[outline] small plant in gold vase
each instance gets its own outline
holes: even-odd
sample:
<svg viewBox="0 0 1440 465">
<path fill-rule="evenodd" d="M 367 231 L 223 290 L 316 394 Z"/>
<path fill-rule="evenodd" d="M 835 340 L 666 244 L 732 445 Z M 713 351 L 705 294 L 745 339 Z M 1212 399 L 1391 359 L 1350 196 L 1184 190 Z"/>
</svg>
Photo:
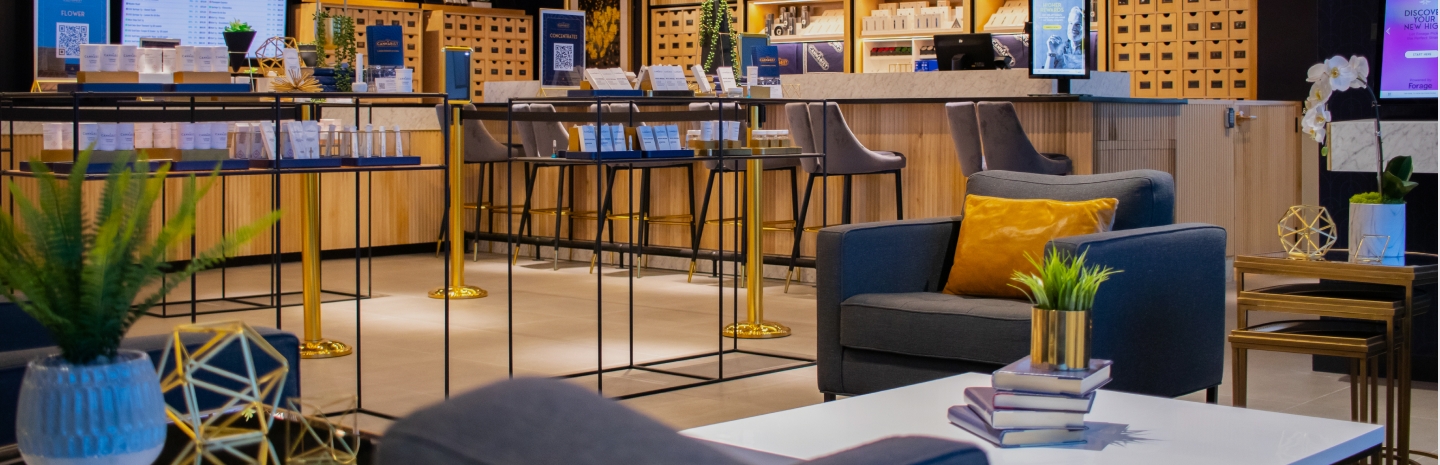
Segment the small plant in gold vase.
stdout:
<svg viewBox="0 0 1440 465">
<path fill-rule="evenodd" d="M 1010 285 L 1024 292 L 1033 304 L 1032 321 L 1031 361 L 1035 368 L 1065 370 L 1088 370 L 1090 359 L 1091 319 L 1090 312 L 1101 284 L 1120 271 L 1107 267 L 1085 265 L 1085 253 L 1075 256 L 1068 252 L 1056 250 L 1038 261 L 1027 252 L 1026 257 L 1039 274 L 1027 274 L 1016 269 L 1011 279 L 1021 285 Z"/>
</svg>

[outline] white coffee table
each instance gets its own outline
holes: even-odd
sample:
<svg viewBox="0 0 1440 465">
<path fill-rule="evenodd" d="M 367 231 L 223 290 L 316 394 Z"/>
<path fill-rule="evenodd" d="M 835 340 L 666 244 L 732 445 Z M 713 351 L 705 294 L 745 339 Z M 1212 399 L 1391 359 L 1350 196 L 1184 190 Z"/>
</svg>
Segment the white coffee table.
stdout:
<svg viewBox="0 0 1440 465">
<path fill-rule="evenodd" d="M 1089 443 L 1067 446 L 1001 449 L 947 422 L 946 409 L 963 401 L 963 388 L 990 385 L 990 375 L 966 374 L 897 389 L 682 431 L 687 436 L 741 449 L 721 448 L 755 457 L 813 459 L 887 437 L 901 435 L 925 435 L 972 443 L 984 448 L 991 464 L 1105 464 L 1109 465 L 1254 464 L 1332 464 L 1378 447 L 1383 440 L 1383 426 L 1238 408 L 1101 390 L 1087 419 Z"/>
</svg>

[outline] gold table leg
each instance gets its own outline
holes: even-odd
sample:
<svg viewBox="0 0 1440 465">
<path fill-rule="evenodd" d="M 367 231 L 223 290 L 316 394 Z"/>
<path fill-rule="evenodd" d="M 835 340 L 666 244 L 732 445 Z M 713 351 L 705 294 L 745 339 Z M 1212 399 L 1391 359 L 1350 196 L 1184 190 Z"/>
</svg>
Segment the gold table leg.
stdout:
<svg viewBox="0 0 1440 465">
<path fill-rule="evenodd" d="M 353 352 L 352 348 L 341 342 L 324 339 L 322 332 L 321 295 L 321 281 L 319 197 L 319 173 L 308 173 L 303 175 L 303 183 L 302 248 L 302 260 L 304 339 L 300 345 L 301 358 L 313 359 L 338 357 L 348 355 Z"/>
<path fill-rule="evenodd" d="M 448 285 L 436 288 L 428 293 L 430 298 L 441 299 L 448 297 L 452 299 L 474 299 L 487 297 L 489 292 L 476 286 L 466 285 L 464 279 L 463 227 L 462 222 L 464 211 L 463 190 L 463 145 L 464 135 L 459 114 L 462 106 L 453 106 L 452 123 L 450 127 L 451 149 L 448 155 L 448 178 L 450 197 L 448 216 L 449 238 L 451 245 L 449 253 L 450 269 Z"/>
<path fill-rule="evenodd" d="M 747 302 L 747 320 L 724 327 L 723 336 L 750 339 L 781 338 L 791 335 L 790 328 L 778 323 L 763 321 L 763 261 L 764 257 L 763 240 L 764 223 L 763 218 L 763 160 L 753 159 L 747 161 L 746 176 L 749 191 L 746 212 L 745 233 L 748 240 L 745 271 Z"/>
</svg>

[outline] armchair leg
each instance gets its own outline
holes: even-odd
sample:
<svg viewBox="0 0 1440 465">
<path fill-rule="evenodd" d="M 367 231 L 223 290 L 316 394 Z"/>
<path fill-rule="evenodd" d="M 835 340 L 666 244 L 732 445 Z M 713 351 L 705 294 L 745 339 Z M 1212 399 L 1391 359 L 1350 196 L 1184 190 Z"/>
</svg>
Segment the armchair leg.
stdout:
<svg viewBox="0 0 1440 465">
<path fill-rule="evenodd" d="M 832 393 L 823 393 L 824 402 L 831 402 L 836 400 L 836 395 Z"/>
<path fill-rule="evenodd" d="M 1206 394 L 1206 403 L 1213 404 L 1218 404 L 1218 399 L 1219 385 L 1209 387 L 1205 390 Z"/>
</svg>

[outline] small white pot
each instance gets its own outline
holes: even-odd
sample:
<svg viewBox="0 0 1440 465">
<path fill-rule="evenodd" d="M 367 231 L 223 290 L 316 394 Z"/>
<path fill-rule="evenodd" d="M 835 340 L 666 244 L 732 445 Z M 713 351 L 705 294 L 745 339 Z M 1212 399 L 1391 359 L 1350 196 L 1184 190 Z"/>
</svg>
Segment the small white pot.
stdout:
<svg viewBox="0 0 1440 465">
<path fill-rule="evenodd" d="M 1404 204 L 1361 204 L 1351 203 L 1349 213 L 1349 249 L 1354 253 L 1358 251 L 1362 237 L 1367 235 L 1388 236 L 1389 240 L 1384 252 L 1384 257 L 1402 257 L 1406 249 L 1406 212 Z M 1366 249 L 1373 250 L 1371 245 L 1367 244 Z"/>
</svg>

